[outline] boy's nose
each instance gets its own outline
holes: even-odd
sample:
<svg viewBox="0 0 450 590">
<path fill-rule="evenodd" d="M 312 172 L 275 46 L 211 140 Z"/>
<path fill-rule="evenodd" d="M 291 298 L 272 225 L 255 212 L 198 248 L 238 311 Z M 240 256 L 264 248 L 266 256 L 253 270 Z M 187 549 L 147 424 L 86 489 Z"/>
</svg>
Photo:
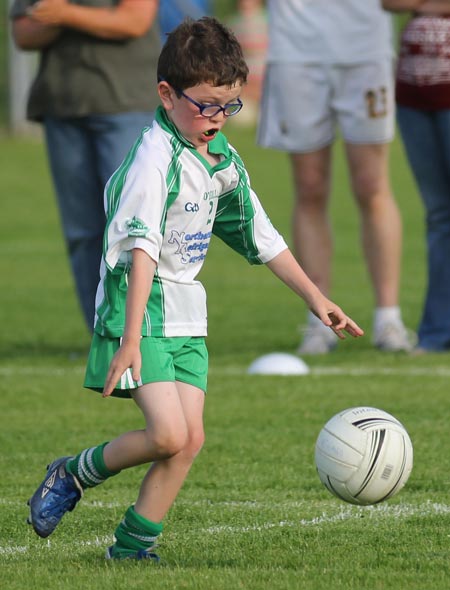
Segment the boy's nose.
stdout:
<svg viewBox="0 0 450 590">
<path fill-rule="evenodd" d="M 224 111 L 219 111 L 219 112 L 214 115 L 215 116 L 210 117 L 210 120 L 214 122 L 218 122 L 225 121 L 226 119 L 226 115 L 225 117 Z"/>
</svg>

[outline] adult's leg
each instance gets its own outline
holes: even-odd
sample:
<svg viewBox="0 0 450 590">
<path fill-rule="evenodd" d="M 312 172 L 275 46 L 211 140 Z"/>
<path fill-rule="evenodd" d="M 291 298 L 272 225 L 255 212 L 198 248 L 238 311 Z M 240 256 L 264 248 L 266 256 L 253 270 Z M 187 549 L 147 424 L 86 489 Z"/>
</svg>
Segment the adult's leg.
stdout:
<svg viewBox="0 0 450 590">
<path fill-rule="evenodd" d="M 431 113 L 399 106 L 398 113 L 398 121 L 409 162 L 419 188 L 426 212 L 426 218 L 428 278 L 423 312 L 419 328 L 419 347 L 429 350 L 445 350 L 450 348 L 450 266 L 448 258 L 450 245 L 450 111 L 443 111 L 439 113 Z"/>
<path fill-rule="evenodd" d="M 330 76 L 330 67 L 319 64 L 308 65 L 283 63 L 267 65 L 262 102 L 262 114 L 258 132 L 258 140 L 261 145 L 289 152 L 294 184 L 294 206 L 291 218 L 294 253 L 306 272 L 325 294 L 329 294 L 331 281 L 332 245 L 332 235 L 328 212 L 331 176 L 331 154 L 335 131 L 335 118 L 330 107 L 333 92 Z M 337 339 L 333 332 L 321 324 L 310 312 L 302 343 L 298 350 L 299 354 L 318 354 L 328 352 L 335 344 Z"/>
<path fill-rule="evenodd" d="M 349 144 L 346 147 L 353 189 L 361 216 L 361 237 L 368 270 L 373 286 L 376 303 L 373 332 L 373 343 L 382 350 L 393 352 L 398 351 L 411 351 L 415 339 L 404 326 L 398 301 L 400 276 L 402 228 L 399 210 L 391 192 L 388 174 L 388 144 Z"/>
<path fill-rule="evenodd" d="M 154 116 L 154 112 L 128 112 L 109 115 L 91 115 L 89 118 L 89 126 L 91 133 L 96 156 L 97 173 L 102 185 L 102 198 L 104 186 L 112 174 L 120 165 L 135 142 L 140 136 L 143 129 L 150 126 L 153 122 Z"/>
<path fill-rule="evenodd" d="M 295 199 L 292 220 L 292 227 L 294 250 L 297 258 L 308 275 L 318 286 L 324 294 L 329 295 L 331 284 L 331 270 L 333 250 L 332 230 L 328 214 L 328 207 L 330 192 L 331 160 L 331 145 L 312 152 L 299 154 L 291 154 L 291 160 L 294 179 L 295 193 Z M 308 321 L 301 344 L 298 349 L 299 354 L 325 354 L 334 348 L 337 342 L 337 338 L 333 332 L 323 324 L 309 311 Z"/>
<path fill-rule="evenodd" d="M 346 149 L 352 186 L 361 217 L 361 238 L 365 257 L 370 277 L 373 285 L 377 308 L 398 306 L 401 253 L 402 231 L 400 213 L 391 191 L 388 173 L 388 144 L 354 144 L 346 143 Z"/>
<path fill-rule="evenodd" d="M 110 471 L 118 471 L 125 468 L 154 461 L 143 481 L 135 507 L 137 513 L 154 522 L 161 522 L 177 495 L 196 456 L 202 447 L 204 439 L 203 422 L 204 392 L 196 387 L 183 383 L 166 383 L 148 384 L 139 388 L 132 396 L 143 413 L 146 421 L 146 429 L 127 433 L 109 443 L 104 450 L 104 461 Z"/>
<path fill-rule="evenodd" d="M 328 215 L 328 206 L 330 191 L 331 161 L 331 145 L 312 152 L 291 154 L 291 160 L 295 192 L 295 199 L 292 220 L 293 243 L 296 256 L 306 273 L 318 286 L 324 294 L 328 295 L 330 291 L 331 279 L 332 241 L 332 232 Z"/>
<path fill-rule="evenodd" d="M 90 330 L 93 329 L 95 298 L 99 277 L 99 269 L 105 220 L 103 204 L 103 187 L 99 179 L 96 167 L 96 158 L 85 119 L 68 119 L 46 118 L 44 122 L 48 154 L 59 207 L 62 225 L 78 296 L 85 320 Z"/>
<path fill-rule="evenodd" d="M 373 341 L 378 348 L 389 351 L 409 351 L 412 346 L 412 339 L 402 321 L 400 308 L 398 304 L 400 279 L 402 228 L 400 213 L 391 191 L 388 168 L 389 144 L 395 131 L 393 72 L 391 58 L 383 58 L 370 63 L 334 68 L 336 94 L 333 103 L 338 113 L 348 161 L 352 188 L 359 209 L 361 221 L 361 240 L 369 276 L 372 283 L 375 302 Z"/>
<path fill-rule="evenodd" d="M 49 159 L 57 195 L 63 228 L 78 295 L 87 326 L 92 332 L 95 310 L 95 297 L 99 279 L 99 272 L 105 225 L 103 194 L 106 182 L 125 157 L 145 126 L 149 126 L 153 120 L 153 112 L 138 112 L 110 115 L 93 115 L 88 117 L 68 119 L 46 118 L 45 127 Z"/>
<path fill-rule="evenodd" d="M 96 240 L 88 244 L 90 257 L 97 269 L 90 279 L 90 290 L 94 293 L 93 310 L 95 312 L 95 296 L 99 279 L 99 270 L 103 244 L 103 235 L 106 222 L 104 212 L 104 189 L 107 182 L 113 173 L 118 168 L 141 133 L 144 128 L 152 124 L 154 117 L 154 112 L 128 112 L 111 115 L 92 115 L 88 117 L 91 142 L 93 146 L 98 187 L 98 197 L 101 201 L 102 210 L 101 217 L 101 233 Z"/>
</svg>

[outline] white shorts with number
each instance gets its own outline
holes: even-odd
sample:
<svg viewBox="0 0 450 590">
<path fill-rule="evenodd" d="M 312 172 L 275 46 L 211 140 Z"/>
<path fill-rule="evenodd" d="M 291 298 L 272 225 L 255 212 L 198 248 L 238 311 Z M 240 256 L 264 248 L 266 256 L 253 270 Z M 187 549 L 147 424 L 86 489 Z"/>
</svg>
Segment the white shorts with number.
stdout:
<svg viewBox="0 0 450 590">
<path fill-rule="evenodd" d="M 349 143 L 362 144 L 386 143 L 392 140 L 395 126 L 393 64 L 391 58 L 372 63 L 345 65 L 268 64 L 264 85 L 258 134 L 258 143 L 263 146 L 298 153 L 313 151 L 333 143 L 338 126 L 345 141 Z"/>
</svg>

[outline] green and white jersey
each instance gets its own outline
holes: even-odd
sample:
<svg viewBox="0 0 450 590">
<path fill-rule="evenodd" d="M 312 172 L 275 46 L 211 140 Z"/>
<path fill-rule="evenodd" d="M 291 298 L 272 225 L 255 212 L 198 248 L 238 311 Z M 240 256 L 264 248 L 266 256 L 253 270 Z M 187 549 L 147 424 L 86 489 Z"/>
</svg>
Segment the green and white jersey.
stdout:
<svg viewBox="0 0 450 590">
<path fill-rule="evenodd" d="M 253 264 L 266 263 L 287 248 L 285 241 L 271 224 L 249 182 L 248 175 L 240 158 L 221 132 L 209 144 L 209 151 L 219 156 L 220 162 L 212 167 L 186 139 L 182 137 L 167 117 L 164 110 L 159 106 L 153 127 L 145 129 L 124 161 L 107 183 L 105 190 L 105 207 L 107 217 L 100 282 L 97 294 L 95 331 L 104 336 L 119 337 L 123 334 L 128 277 L 131 266 L 131 252 L 135 247 L 144 250 L 157 264 L 150 296 L 145 312 L 142 330 L 142 336 L 205 336 L 207 332 L 206 294 L 204 288 L 196 278 L 203 265 L 212 235 L 216 235 Z"/>
</svg>

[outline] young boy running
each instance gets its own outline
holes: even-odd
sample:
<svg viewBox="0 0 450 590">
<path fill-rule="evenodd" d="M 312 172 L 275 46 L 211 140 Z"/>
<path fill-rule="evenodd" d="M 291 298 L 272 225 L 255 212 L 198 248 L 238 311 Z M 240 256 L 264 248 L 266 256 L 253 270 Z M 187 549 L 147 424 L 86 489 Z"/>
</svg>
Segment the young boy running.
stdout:
<svg viewBox="0 0 450 590">
<path fill-rule="evenodd" d="M 235 36 L 214 18 L 205 17 L 197 21 L 187 20 L 170 34 L 160 56 L 158 67 L 158 90 L 161 102 L 151 129 L 145 129 L 128 156 L 104 189 L 107 218 L 100 283 L 97 294 L 95 331 L 86 370 L 85 386 L 109 396 L 131 397 L 143 413 L 146 427 L 83 451 L 76 456 L 59 458 L 50 465 L 45 479 L 30 500 L 30 521 L 39 537 L 48 537 L 66 512 L 73 509 L 86 489 L 97 485 L 124 469 L 152 462 L 141 486 L 135 504 L 129 507 L 115 532 L 115 543 L 107 549 L 107 557 L 159 560 L 153 549 L 164 518 L 173 503 L 204 440 L 203 409 L 207 385 L 206 300 L 204 289 L 197 280 L 213 233 L 253 264 L 263 263 L 305 301 L 310 309 L 342 339 L 344 330 L 356 337 L 364 332 L 318 289 L 301 269 L 278 232 L 273 228 L 252 189 L 242 160 L 220 132 L 228 117 L 238 114 L 243 105 L 239 97 L 249 72 Z"/>
</svg>

